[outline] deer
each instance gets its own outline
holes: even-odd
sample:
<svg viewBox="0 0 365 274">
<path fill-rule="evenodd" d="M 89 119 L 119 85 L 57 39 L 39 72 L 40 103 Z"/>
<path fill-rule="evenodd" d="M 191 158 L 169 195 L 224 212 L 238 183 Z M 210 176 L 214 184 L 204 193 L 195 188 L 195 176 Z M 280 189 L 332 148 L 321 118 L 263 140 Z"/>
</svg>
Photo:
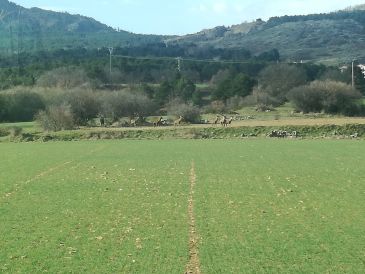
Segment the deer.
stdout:
<svg viewBox="0 0 365 274">
<path fill-rule="evenodd" d="M 222 116 L 221 120 L 220 118 L 220 123 L 222 126 L 226 126 L 227 122 L 227 120 L 226 116 Z"/>
<path fill-rule="evenodd" d="M 162 126 L 163 118 L 164 117 L 160 117 L 157 121 L 153 122 L 153 126 L 157 127 Z"/>
<path fill-rule="evenodd" d="M 233 120 L 233 117 L 229 117 L 231 118 L 227 120 L 227 119 L 224 115 L 223 117 L 220 123 L 221 123 L 222 126 L 227 127 L 227 126 L 232 124 Z"/>
<path fill-rule="evenodd" d="M 219 117 L 217 114 L 216 118 L 213 123 L 216 125 L 217 125 L 219 121 Z"/>
<path fill-rule="evenodd" d="M 180 116 L 179 119 L 175 120 L 174 122 L 174 126 L 176 126 L 180 125 L 183 121 L 184 120 L 183 116 Z"/>
</svg>

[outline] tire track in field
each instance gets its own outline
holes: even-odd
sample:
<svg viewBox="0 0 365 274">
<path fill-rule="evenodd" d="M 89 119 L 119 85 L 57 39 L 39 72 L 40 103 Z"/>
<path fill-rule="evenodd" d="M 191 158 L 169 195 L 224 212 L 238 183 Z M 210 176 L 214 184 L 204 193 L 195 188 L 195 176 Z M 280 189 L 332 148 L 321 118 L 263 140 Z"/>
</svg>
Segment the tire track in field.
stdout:
<svg viewBox="0 0 365 274">
<path fill-rule="evenodd" d="M 201 274 L 200 267 L 199 253 L 198 246 L 199 238 L 197 233 L 195 220 L 194 209 L 194 197 L 196 181 L 195 165 L 192 161 L 192 166 L 190 174 L 190 190 L 188 204 L 189 231 L 189 260 L 187 264 L 185 274 Z"/>
<path fill-rule="evenodd" d="M 18 192 L 22 189 L 21 188 L 33 182 L 50 174 L 57 170 L 58 170 L 73 163 L 75 161 L 69 161 L 53 166 L 46 170 L 25 181 L 20 184 L 16 184 L 14 189 L 4 195 L 5 198 L 9 198 L 13 196 Z"/>
<path fill-rule="evenodd" d="M 22 189 L 24 187 L 31 183 L 52 173 L 67 166 L 76 162 L 76 160 L 71 160 L 51 167 L 46 170 L 23 182 L 19 184 L 15 184 L 15 186 L 13 190 L 4 194 L 3 198 L 5 199 L 9 199 Z M 103 149 L 104 149 L 104 147 L 100 147 L 100 148 L 95 149 L 84 155 L 85 156 L 90 156 L 95 153 Z M 72 169 L 76 169 L 81 163 L 79 161 L 79 163 L 73 166 Z"/>
</svg>

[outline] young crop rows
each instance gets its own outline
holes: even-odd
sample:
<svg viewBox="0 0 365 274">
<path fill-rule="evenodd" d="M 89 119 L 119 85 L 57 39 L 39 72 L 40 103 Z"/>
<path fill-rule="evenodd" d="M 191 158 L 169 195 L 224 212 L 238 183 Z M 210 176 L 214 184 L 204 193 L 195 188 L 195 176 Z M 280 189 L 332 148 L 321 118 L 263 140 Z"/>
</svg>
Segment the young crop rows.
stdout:
<svg viewBox="0 0 365 274">
<path fill-rule="evenodd" d="M 101 141 L 0 144 L 0 272 L 9 273 L 213 273 L 363 273 L 365 269 L 364 261 L 365 193 L 365 167 L 362 163 L 365 149 L 362 141 L 294 140 L 259 140 L 240 141 L 215 140 L 127 141 Z"/>
</svg>

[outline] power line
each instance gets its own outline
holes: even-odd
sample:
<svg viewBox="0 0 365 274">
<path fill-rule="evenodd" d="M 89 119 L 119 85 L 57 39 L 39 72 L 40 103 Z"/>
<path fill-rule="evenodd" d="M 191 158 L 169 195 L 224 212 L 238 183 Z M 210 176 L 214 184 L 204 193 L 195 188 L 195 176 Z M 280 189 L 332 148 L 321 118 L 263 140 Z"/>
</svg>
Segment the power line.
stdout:
<svg viewBox="0 0 365 274">
<path fill-rule="evenodd" d="M 120 55 L 112 55 L 115 57 L 127 59 L 144 60 L 149 60 L 170 61 L 174 61 L 178 60 L 179 63 L 180 61 L 180 67 L 182 61 L 187 62 L 195 62 L 212 63 L 216 63 L 235 64 L 248 64 L 257 63 L 255 64 L 262 63 L 267 63 L 265 62 L 245 61 L 224 60 L 206 59 L 185 58 L 179 57 L 140 57 L 136 56 Z"/>
<path fill-rule="evenodd" d="M 110 63 L 109 64 L 110 68 L 109 66 L 110 70 L 110 78 L 112 74 L 112 56 L 114 49 L 113 47 L 108 47 L 109 52 L 110 56 Z"/>
</svg>

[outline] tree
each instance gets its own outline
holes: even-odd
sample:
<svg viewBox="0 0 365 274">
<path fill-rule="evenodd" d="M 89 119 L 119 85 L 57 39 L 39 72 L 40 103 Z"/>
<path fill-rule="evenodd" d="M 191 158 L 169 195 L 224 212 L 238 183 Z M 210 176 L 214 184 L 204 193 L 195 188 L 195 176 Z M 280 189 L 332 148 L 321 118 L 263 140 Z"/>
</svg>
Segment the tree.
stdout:
<svg viewBox="0 0 365 274">
<path fill-rule="evenodd" d="M 96 117 L 100 110 L 99 104 L 96 93 L 90 90 L 76 89 L 78 90 L 73 90 L 69 92 L 65 103 L 70 106 L 70 109 L 73 115 L 74 120 L 77 125 L 86 125 L 89 120 Z"/>
<path fill-rule="evenodd" d="M 360 93 L 352 88 L 351 86 L 341 82 L 327 80 L 325 81 L 314 81 L 309 85 L 293 88 L 288 94 L 288 98 L 294 105 L 297 110 L 305 112 L 318 112 L 323 111 L 326 113 L 336 114 L 355 115 L 358 108 L 355 100 L 361 97 Z"/>
<path fill-rule="evenodd" d="M 32 121 L 36 113 L 37 113 L 41 110 L 45 109 L 45 105 L 42 97 L 38 94 L 33 92 L 23 91 L 17 91 L 15 92 L 9 93 L 2 95 L 5 107 L 5 111 L 3 111 L 3 120 L 11 122 L 21 122 Z"/>
<path fill-rule="evenodd" d="M 213 100 L 226 100 L 229 98 L 236 96 L 245 97 L 252 93 L 253 88 L 257 82 L 245 74 L 241 73 L 237 74 L 231 73 L 217 85 L 217 88 L 213 92 Z"/>
<path fill-rule="evenodd" d="M 184 101 L 186 102 L 191 101 L 194 93 L 195 93 L 196 89 L 196 88 L 195 84 L 191 81 L 183 77 L 180 77 L 180 78 L 176 80 L 175 87 L 175 97 L 179 97 L 180 98 Z"/>
<path fill-rule="evenodd" d="M 365 76 L 361 68 L 357 66 L 355 66 L 354 71 L 355 82 L 355 86 L 358 91 L 364 95 L 365 95 Z"/>
<path fill-rule="evenodd" d="M 170 115 L 176 117 L 182 116 L 185 122 L 194 123 L 199 123 L 201 119 L 201 114 L 199 108 L 198 108 L 190 103 L 191 104 L 188 104 L 183 101 L 179 98 L 175 98 L 167 104 L 167 109 L 168 115 Z"/>
<path fill-rule="evenodd" d="M 49 131 L 53 131 L 70 130 L 74 128 L 74 123 L 73 116 L 68 106 L 51 106 L 45 111 L 41 111 L 37 114 L 36 119 L 36 121 L 40 124 L 43 129 Z"/>
<path fill-rule="evenodd" d="M 111 118 L 115 121 L 123 117 L 135 117 L 135 115 L 143 116 L 144 117 L 153 114 L 156 109 L 156 105 L 145 94 L 139 93 L 133 93 L 126 90 L 122 90 L 124 91 L 105 92 L 100 96 L 100 100 L 102 107 L 101 111 L 104 116 Z"/>
<path fill-rule="evenodd" d="M 170 82 L 165 80 L 161 83 L 159 88 L 157 90 L 154 98 L 156 102 L 160 105 L 162 105 L 168 101 L 171 97 L 173 93 L 173 87 Z"/>
<path fill-rule="evenodd" d="M 302 86 L 294 88 L 290 91 L 288 95 L 288 99 L 294 104 L 296 110 L 299 111 L 306 113 L 313 112 L 320 113 L 323 109 L 323 99 L 324 95 L 321 91 L 316 89 L 311 86 Z"/>
<path fill-rule="evenodd" d="M 350 84 L 351 82 L 351 73 L 350 69 L 344 70 L 342 73 L 341 70 L 336 67 L 335 68 L 331 67 L 329 69 L 328 67 L 324 73 L 323 73 L 319 79 L 319 80 L 323 81 L 328 80 L 346 83 L 346 84 Z"/>
<path fill-rule="evenodd" d="M 295 87 L 303 85 L 307 82 L 307 78 L 306 71 L 302 68 L 298 66 L 294 65 L 282 64 L 274 64 L 276 65 L 271 65 L 262 70 L 259 76 L 259 84 L 263 90 L 271 96 L 276 98 L 282 103 L 286 101 L 286 96 L 289 91 Z"/>
<path fill-rule="evenodd" d="M 201 92 L 197 90 L 193 93 L 191 100 L 192 102 L 195 106 L 201 106 L 203 103 L 203 99 L 202 92 Z"/>
<path fill-rule="evenodd" d="M 245 97 L 251 94 L 253 89 L 253 87 L 258 83 L 253 79 L 252 79 L 248 76 L 242 73 L 240 73 L 234 77 L 232 82 L 231 85 L 231 95 L 230 97 L 236 96 Z"/>
</svg>

